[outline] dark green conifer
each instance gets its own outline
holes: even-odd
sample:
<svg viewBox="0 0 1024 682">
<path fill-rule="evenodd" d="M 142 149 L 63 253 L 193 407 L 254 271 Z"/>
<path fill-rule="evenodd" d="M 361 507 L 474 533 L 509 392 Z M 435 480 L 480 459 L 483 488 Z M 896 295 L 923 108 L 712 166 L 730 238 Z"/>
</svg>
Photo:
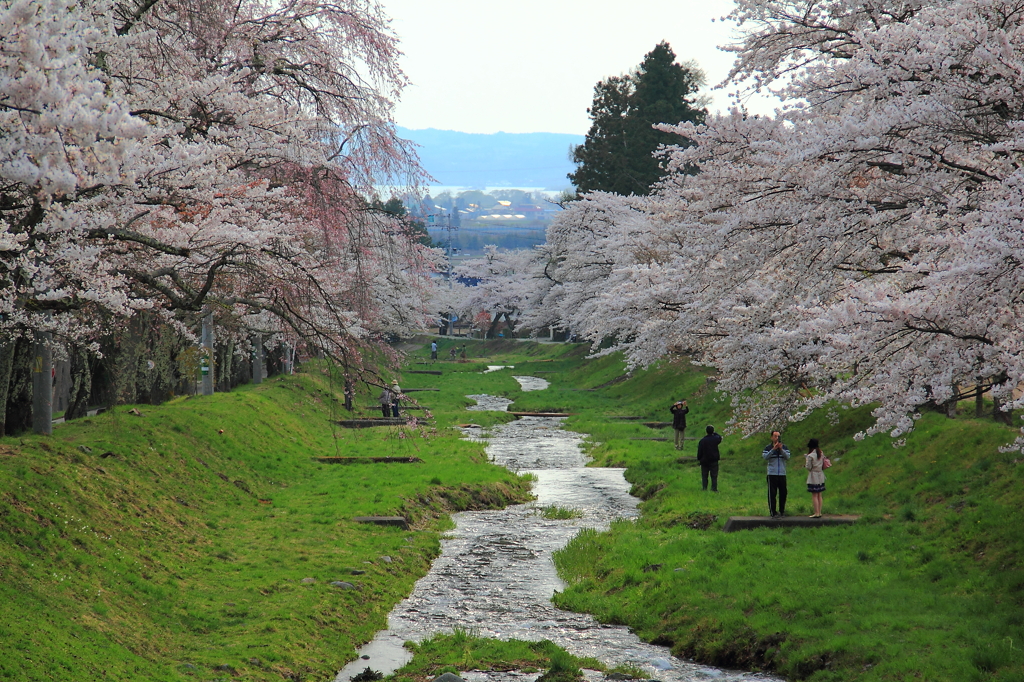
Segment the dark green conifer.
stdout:
<svg viewBox="0 0 1024 682">
<path fill-rule="evenodd" d="M 611 77 L 596 84 L 593 105 L 588 111 L 593 122 L 584 144 L 573 148 L 572 157 L 578 168 L 568 175 L 579 194 L 591 191 L 606 191 L 625 195 L 649 193 L 651 186 L 660 179 L 662 172 L 659 160 L 652 155 L 663 144 L 686 144 L 679 136 L 655 130 L 653 126 L 658 123 L 703 122 L 706 112 L 699 105 L 695 94 L 704 81 L 704 74 L 693 64 L 679 64 L 669 44 L 663 41 L 647 54 L 635 73 Z"/>
</svg>

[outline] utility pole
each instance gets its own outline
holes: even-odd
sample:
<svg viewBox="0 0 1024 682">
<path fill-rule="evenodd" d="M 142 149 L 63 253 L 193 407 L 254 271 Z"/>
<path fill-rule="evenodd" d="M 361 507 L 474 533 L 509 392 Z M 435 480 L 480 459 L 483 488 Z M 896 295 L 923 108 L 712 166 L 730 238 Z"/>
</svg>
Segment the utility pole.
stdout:
<svg viewBox="0 0 1024 682">
<path fill-rule="evenodd" d="M 34 331 L 34 352 L 32 377 L 33 381 L 33 408 L 32 412 L 33 432 L 42 435 L 52 435 L 52 401 L 53 379 L 52 348 L 52 333 L 48 332 Z M 51 318 L 47 314 L 47 322 Z"/>
<path fill-rule="evenodd" d="M 439 216 L 433 214 L 428 217 L 428 222 L 433 225 L 436 224 L 436 219 L 439 217 L 443 218 L 444 222 L 440 227 L 447 231 L 447 251 L 448 267 L 447 278 L 450 291 L 453 287 L 453 261 L 452 238 L 452 232 L 459 229 L 459 220 L 456 207 L 455 221 L 453 225 L 452 213 L 443 213 Z M 452 337 L 453 331 L 453 326 L 452 313 L 450 310 L 447 321 L 447 335 Z"/>
<path fill-rule="evenodd" d="M 203 318 L 201 340 L 201 352 L 200 363 L 202 382 L 202 395 L 213 395 L 214 391 L 214 345 L 213 314 L 210 312 Z"/>
</svg>

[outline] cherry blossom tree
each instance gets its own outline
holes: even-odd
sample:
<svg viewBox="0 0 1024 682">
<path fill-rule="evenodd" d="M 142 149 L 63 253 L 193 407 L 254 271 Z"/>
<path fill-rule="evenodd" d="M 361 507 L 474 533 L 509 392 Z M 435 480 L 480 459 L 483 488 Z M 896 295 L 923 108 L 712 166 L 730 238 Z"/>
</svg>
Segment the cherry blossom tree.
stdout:
<svg viewBox="0 0 1024 682">
<path fill-rule="evenodd" d="M 617 267 L 632 256 L 644 230 L 646 216 L 631 209 L 629 205 L 631 198 L 603 192 L 594 192 L 566 205 L 548 228 L 545 244 L 536 251 L 537 271 L 533 284 L 537 292 L 525 313 L 524 322 L 533 329 L 552 327 L 567 331 L 575 331 L 597 341 L 607 336 L 616 336 L 611 327 L 619 318 L 613 319 L 603 295 L 609 288 L 612 278 L 617 276 Z"/>
<path fill-rule="evenodd" d="M 428 287 L 424 274 L 436 256 L 410 240 L 406 224 L 374 210 L 370 200 L 377 185 L 418 180 L 415 157 L 395 135 L 391 104 L 406 82 L 397 65 L 398 45 L 375 2 L 292 0 L 277 3 L 182 0 L 7 1 L 0 10 L 0 115 L 5 133 L 0 144 L 0 256 L 6 265 L 0 290 L 0 332 L 8 339 L 42 328 L 72 342 L 90 341 L 135 311 L 148 310 L 189 334 L 201 316 L 210 311 L 244 337 L 248 321 L 259 320 L 258 328 L 335 355 L 354 353 L 358 344 L 422 324 Z"/>
<path fill-rule="evenodd" d="M 468 261 L 457 269 L 458 276 L 477 280 L 477 285 L 463 287 L 459 307 L 465 316 L 481 311 L 487 311 L 491 316 L 491 324 L 485 335 L 491 336 L 499 323 L 504 320 L 511 335 L 516 335 L 522 311 L 531 305 L 531 301 L 537 295 L 537 266 L 539 262 L 532 250 L 522 249 L 502 250 L 493 245 L 486 245 L 483 257 Z"/>
<path fill-rule="evenodd" d="M 741 0 L 732 15 L 746 35 L 736 47 L 735 77 L 751 78 L 758 87 L 777 87 L 788 104 L 773 117 L 756 117 L 737 111 L 710 119 L 705 126 L 665 126 L 696 144 L 666 152 L 669 173 L 655 196 L 627 201 L 635 216 L 616 228 L 631 247 L 604 248 L 605 287 L 588 286 L 606 315 L 576 317 L 592 339 L 613 338 L 635 364 L 647 364 L 667 353 L 684 351 L 721 370 L 720 389 L 737 397 L 741 425 L 748 432 L 767 428 L 831 401 L 876 405 L 871 433 L 887 432 L 897 439 L 910 430 L 921 407 L 947 408 L 989 390 L 1003 419 L 1022 403 L 1012 393 L 1024 380 L 1021 293 L 1021 114 L 1024 110 L 1024 36 L 1021 7 L 1004 1 L 966 0 L 930 5 L 897 2 L 821 3 Z"/>
</svg>

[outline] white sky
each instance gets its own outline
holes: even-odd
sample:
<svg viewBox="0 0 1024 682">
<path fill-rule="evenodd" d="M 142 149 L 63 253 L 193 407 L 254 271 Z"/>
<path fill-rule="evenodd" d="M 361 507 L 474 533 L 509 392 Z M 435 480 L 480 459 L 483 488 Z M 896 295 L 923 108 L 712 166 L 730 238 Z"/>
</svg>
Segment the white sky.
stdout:
<svg viewBox="0 0 1024 682">
<path fill-rule="evenodd" d="M 639 65 L 643 58 L 660 40 L 668 40 L 680 61 L 694 59 L 705 72 L 710 87 L 724 80 L 733 62 L 732 55 L 718 50 L 717 46 L 733 42 L 735 23 L 720 21 L 733 7 L 729 0 L 381 0 L 401 41 L 401 66 L 412 81 L 396 109 L 397 124 L 413 129 L 434 128 L 474 133 L 521 132 L 587 133 L 590 123 L 585 111 L 592 101 L 594 84 L 608 76 L 622 74 Z M 727 109 L 727 93 L 736 90 L 735 86 L 706 92 L 713 97 L 711 111 Z M 779 101 L 767 98 L 746 103 L 753 113 L 771 113 Z"/>
</svg>

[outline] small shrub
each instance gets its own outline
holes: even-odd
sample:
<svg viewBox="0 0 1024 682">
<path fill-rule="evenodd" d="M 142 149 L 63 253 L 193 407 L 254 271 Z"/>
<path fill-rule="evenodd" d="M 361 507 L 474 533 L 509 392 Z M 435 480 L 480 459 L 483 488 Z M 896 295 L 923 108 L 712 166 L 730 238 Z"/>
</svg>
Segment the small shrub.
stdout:
<svg viewBox="0 0 1024 682">
<path fill-rule="evenodd" d="M 554 505 L 544 507 L 539 510 L 540 515 L 549 520 L 565 520 L 579 518 L 583 517 L 583 512 L 579 510 L 571 508 L 561 507 Z"/>
<path fill-rule="evenodd" d="M 687 527 L 697 530 L 708 530 L 717 520 L 717 515 L 704 512 L 692 512 L 687 515 Z"/>
<path fill-rule="evenodd" d="M 373 670 L 369 667 L 367 667 L 360 673 L 351 677 L 351 682 L 372 682 L 383 679 L 384 675 L 381 672 Z"/>
<path fill-rule="evenodd" d="M 563 651 L 559 650 L 552 653 L 550 661 L 550 668 L 542 675 L 538 678 L 537 682 L 576 682 L 583 679 L 582 673 L 573 656 Z"/>
<path fill-rule="evenodd" d="M 1010 663 L 1010 652 L 1009 647 L 1002 643 L 997 643 L 981 648 L 977 648 L 972 651 L 970 655 L 970 661 L 975 668 L 984 673 L 992 673 Z"/>
</svg>

